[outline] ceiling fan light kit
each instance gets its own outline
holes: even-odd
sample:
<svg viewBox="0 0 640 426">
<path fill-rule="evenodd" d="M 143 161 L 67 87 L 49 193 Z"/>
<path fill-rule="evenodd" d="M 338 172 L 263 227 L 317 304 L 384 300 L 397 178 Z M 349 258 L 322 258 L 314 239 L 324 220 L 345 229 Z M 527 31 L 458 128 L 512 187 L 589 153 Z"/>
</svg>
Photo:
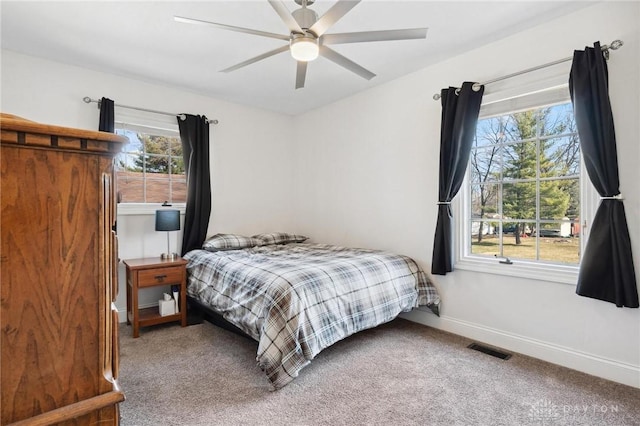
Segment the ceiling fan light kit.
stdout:
<svg viewBox="0 0 640 426">
<path fill-rule="evenodd" d="M 303 88 L 306 76 L 307 62 L 312 61 L 321 56 L 368 80 L 376 76 L 375 74 L 326 46 L 334 44 L 400 40 L 419 39 L 426 38 L 427 28 L 418 28 L 399 30 L 388 30 L 330 34 L 324 35 L 326 31 L 362 0 L 339 0 L 319 19 L 316 12 L 308 8 L 315 0 L 293 0 L 302 7 L 290 12 L 281 0 L 267 0 L 288 28 L 290 32 L 288 36 L 246 28 L 233 26 L 196 19 L 174 16 L 175 21 L 193 24 L 205 24 L 221 29 L 289 41 L 289 45 L 274 49 L 225 69 L 221 72 L 230 72 L 288 50 L 297 62 L 296 80 L 295 89 Z"/>
<path fill-rule="evenodd" d="M 319 54 L 319 50 L 318 39 L 311 35 L 303 34 L 293 34 L 290 43 L 290 49 L 291 55 L 295 60 L 307 62 L 315 60 Z"/>
</svg>

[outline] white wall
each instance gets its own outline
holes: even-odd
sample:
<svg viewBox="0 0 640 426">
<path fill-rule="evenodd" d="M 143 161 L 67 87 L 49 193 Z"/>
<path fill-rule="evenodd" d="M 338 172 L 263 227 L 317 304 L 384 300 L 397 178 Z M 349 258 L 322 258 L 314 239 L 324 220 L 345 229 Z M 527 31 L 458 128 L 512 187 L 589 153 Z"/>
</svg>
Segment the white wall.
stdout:
<svg viewBox="0 0 640 426">
<path fill-rule="evenodd" d="M 99 114 L 96 103 L 86 104 L 81 99 L 86 96 L 97 99 L 103 96 L 113 99 L 116 103 L 163 111 L 203 114 L 219 120 L 219 124 L 210 126 L 212 185 L 212 215 L 208 233 L 231 232 L 252 235 L 256 233 L 290 229 L 292 218 L 293 169 L 280 165 L 292 163 L 292 117 L 238 105 L 170 88 L 54 62 L 2 50 L 0 111 L 43 123 L 97 130 Z M 166 233 L 155 232 L 153 211 L 149 214 L 118 215 L 120 259 L 157 256 L 166 250 Z M 117 305 L 122 315 L 126 310 L 124 267 L 120 267 L 120 290 Z M 158 291 L 150 290 L 141 295 L 141 306 L 157 305 Z M 181 232 L 170 233 L 173 250 L 179 252 Z"/>
<path fill-rule="evenodd" d="M 609 64 L 611 97 L 617 133 L 619 166 L 637 273 L 640 283 L 640 194 L 636 183 L 640 181 L 639 123 L 640 119 L 640 4 L 606 2 L 497 42 L 296 118 L 297 200 L 297 230 L 321 242 L 389 249 L 412 256 L 429 272 L 430 268 L 436 213 L 439 149 L 440 103 L 432 100 L 433 94 L 450 85 L 459 86 L 462 81 L 483 81 L 572 55 L 573 51 L 600 40 L 604 45 L 621 38 L 626 45 L 612 54 Z M 432 277 L 442 296 L 442 314 L 440 318 L 423 311 L 413 311 L 407 318 L 514 351 L 524 353 L 640 388 L 640 311 L 577 296 L 573 285 L 555 283 L 458 270 L 445 276 Z M 549 78 L 556 69 L 528 75 L 526 79 Z M 501 88 L 497 85 L 487 87 L 487 96 Z M 568 80 L 569 62 L 560 68 Z"/>
<path fill-rule="evenodd" d="M 107 96 L 123 104 L 168 111 L 197 113 L 221 120 L 212 130 L 213 209 L 209 232 L 234 232 L 246 234 L 281 229 L 310 235 L 314 241 L 387 249 L 412 256 L 429 272 L 436 215 L 440 113 L 440 105 L 431 98 L 440 88 L 467 80 L 485 80 L 561 58 L 599 39 L 605 44 L 619 37 L 626 45 L 612 55 L 610 63 L 610 89 L 616 124 L 621 182 L 633 245 L 636 272 L 640 275 L 640 195 L 636 184 L 639 180 L 640 66 L 640 3 L 606 3 L 503 40 L 336 103 L 295 118 L 244 107 L 182 91 L 3 51 L 0 110 L 45 123 L 95 129 L 99 114 L 94 104 L 83 104 L 81 98 Z M 410 319 L 621 382 L 640 387 L 640 312 L 574 295 L 575 286 L 457 270 L 444 277 L 432 277 L 443 298 L 441 318 L 420 310 L 408 315 Z M 165 235 L 154 232 L 152 215 L 119 217 L 121 258 L 152 256 L 165 244 Z M 124 310 L 124 281 L 121 277 L 119 307 Z M 177 249 L 180 235 L 171 237 Z M 486 97 L 498 88 L 487 87 Z"/>
</svg>

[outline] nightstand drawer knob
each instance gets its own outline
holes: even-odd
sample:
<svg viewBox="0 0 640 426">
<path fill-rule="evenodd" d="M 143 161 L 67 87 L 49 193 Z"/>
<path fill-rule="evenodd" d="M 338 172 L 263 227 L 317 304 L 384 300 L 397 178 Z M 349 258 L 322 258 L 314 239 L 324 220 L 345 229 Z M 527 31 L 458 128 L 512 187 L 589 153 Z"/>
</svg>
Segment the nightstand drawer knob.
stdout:
<svg viewBox="0 0 640 426">
<path fill-rule="evenodd" d="M 165 274 L 161 274 L 163 275 L 156 275 L 153 277 L 159 281 L 162 281 L 168 276 Z"/>
</svg>

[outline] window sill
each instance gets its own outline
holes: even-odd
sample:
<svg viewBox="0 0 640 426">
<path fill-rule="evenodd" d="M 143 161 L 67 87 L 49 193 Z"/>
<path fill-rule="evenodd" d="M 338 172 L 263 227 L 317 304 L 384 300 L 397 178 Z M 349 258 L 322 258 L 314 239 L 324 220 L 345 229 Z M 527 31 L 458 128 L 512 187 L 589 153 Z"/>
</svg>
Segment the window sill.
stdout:
<svg viewBox="0 0 640 426">
<path fill-rule="evenodd" d="M 513 264 L 508 265 L 499 263 L 498 259 L 490 259 L 469 256 L 459 260 L 454 264 L 454 269 L 473 271 L 505 276 L 527 278 L 533 280 L 554 282 L 563 284 L 576 285 L 577 283 L 579 267 L 575 266 L 555 265 L 542 265 L 529 262 L 522 260 L 512 260 Z"/>
<path fill-rule="evenodd" d="M 157 203 L 119 203 L 117 206 L 117 213 L 119 216 L 138 215 L 154 215 L 156 210 L 164 208 L 161 204 Z M 174 203 L 170 206 L 164 206 L 180 210 L 181 215 L 185 213 L 186 203 Z"/>
</svg>

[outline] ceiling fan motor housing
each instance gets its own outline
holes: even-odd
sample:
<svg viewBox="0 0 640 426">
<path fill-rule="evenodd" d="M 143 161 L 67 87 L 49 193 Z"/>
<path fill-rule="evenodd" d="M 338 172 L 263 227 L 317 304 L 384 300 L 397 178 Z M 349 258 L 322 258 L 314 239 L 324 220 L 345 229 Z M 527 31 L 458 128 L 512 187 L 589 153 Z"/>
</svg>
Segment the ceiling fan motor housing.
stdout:
<svg viewBox="0 0 640 426">
<path fill-rule="evenodd" d="M 303 7 L 293 11 L 292 15 L 298 24 L 301 28 L 306 30 L 310 28 L 318 19 L 318 15 L 314 10 L 306 8 L 307 7 Z"/>
</svg>

